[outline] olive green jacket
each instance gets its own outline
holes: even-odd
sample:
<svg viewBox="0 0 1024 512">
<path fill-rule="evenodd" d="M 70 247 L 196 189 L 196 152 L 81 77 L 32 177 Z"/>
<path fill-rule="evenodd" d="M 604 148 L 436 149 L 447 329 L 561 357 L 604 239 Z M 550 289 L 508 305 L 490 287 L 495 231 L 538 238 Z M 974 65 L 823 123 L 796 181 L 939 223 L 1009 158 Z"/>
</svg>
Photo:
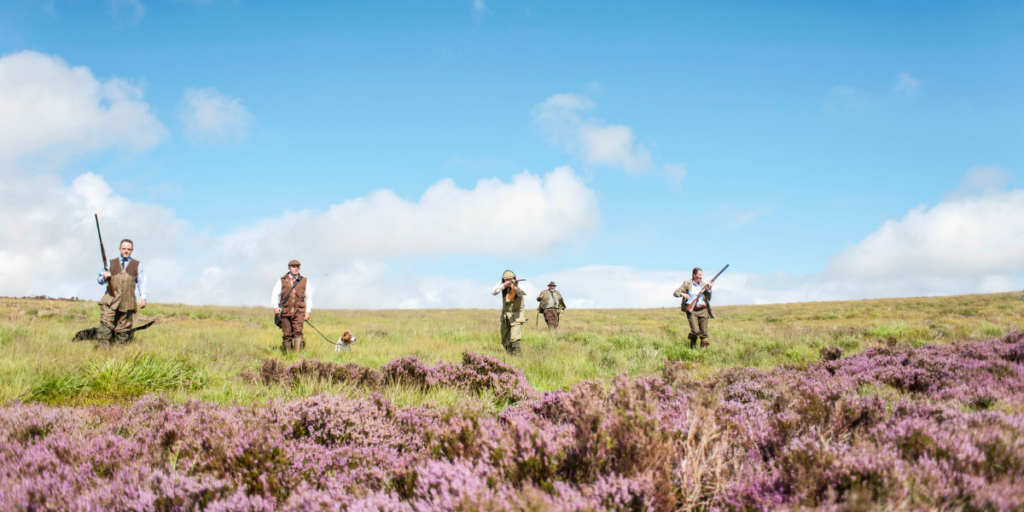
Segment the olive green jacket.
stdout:
<svg viewBox="0 0 1024 512">
<path fill-rule="evenodd" d="M 524 323 L 526 321 L 525 312 L 525 303 L 524 299 L 525 293 L 520 287 L 516 286 L 516 298 L 512 301 L 508 301 L 506 294 L 507 290 L 503 290 L 500 283 L 492 292 L 493 295 L 500 295 L 502 302 L 502 316 L 508 318 L 510 322 Z"/>
<path fill-rule="evenodd" d="M 690 298 L 689 292 L 693 284 L 692 279 L 686 281 L 673 293 L 674 297 L 682 297 L 681 310 L 685 312 L 687 302 Z M 711 297 L 712 293 L 710 288 L 704 291 L 704 299 L 707 305 L 708 312 L 710 318 L 715 318 L 711 305 Z"/>
</svg>

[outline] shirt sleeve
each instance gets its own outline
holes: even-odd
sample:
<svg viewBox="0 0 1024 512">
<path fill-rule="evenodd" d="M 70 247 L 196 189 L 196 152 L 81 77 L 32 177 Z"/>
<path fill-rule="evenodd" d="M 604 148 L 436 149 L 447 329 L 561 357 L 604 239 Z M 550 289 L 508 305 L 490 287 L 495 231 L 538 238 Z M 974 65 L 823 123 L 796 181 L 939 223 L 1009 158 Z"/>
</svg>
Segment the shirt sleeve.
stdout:
<svg viewBox="0 0 1024 512">
<path fill-rule="evenodd" d="M 503 285 L 504 283 L 502 282 L 497 285 L 492 291 L 492 295 L 497 295 L 503 292 Z"/>
<path fill-rule="evenodd" d="M 313 299 L 314 289 L 309 283 L 307 278 L 307 281 L 306 287 L 307 291 L 305 299 L 305 305 L 306 303 L 305 311 L 307 315 L 312 311 L 313 307 Z"/>
<path fill-rule="evenodd" d="M 276 279 L 275 285 L 272 292 L 271 299 L 271 307 L 276 309 L 276 308 L 280 307 L 280 303 L 282 292 L 281 281 Z"/>
<path fill-rule="evenodd" d="M 100 285 L 104 285 L 107 283 L 107 279 L 104 278 L 102 270 L 98 275 L 97 281 Z"/>
<path fill-rule="evenodd" d="M 140 262 L 138 269 L 138 274 L 136 282 L 136 295 L 142 300 L 147 300 L 148 292 L 148 280 L 144 270 Z"/>
</svg>

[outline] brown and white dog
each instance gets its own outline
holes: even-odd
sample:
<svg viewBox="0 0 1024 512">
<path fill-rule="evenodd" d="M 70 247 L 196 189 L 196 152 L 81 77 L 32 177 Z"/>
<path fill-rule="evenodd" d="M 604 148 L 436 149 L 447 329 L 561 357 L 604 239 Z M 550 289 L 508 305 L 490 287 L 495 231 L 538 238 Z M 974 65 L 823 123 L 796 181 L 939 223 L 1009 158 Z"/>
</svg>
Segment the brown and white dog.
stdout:
<svg viewBox="0 0 1024 512">
<path fill-rule="evenodd" d="M 335 345 L 335 351 L 338 352 L 343 351 L 347 351 L 351 350 L 352 343 L 353 345 L 356 339 L 357 338 L 348 331 L 345 331 L 341 337 Z"/>
</svg>

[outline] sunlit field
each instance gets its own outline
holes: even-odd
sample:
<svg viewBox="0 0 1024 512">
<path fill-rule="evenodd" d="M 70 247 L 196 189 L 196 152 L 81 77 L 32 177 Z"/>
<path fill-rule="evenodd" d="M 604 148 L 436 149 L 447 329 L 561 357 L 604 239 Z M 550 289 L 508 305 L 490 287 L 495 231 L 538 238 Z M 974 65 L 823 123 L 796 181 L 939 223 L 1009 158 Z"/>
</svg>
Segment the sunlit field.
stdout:
<svg viewBox="0 0 1024 512">
<path fill-rule="evenodd" d="M 307 325 L 305 352 L 285 355 L 280 354 L 280 332 L 273 324 L 270 309 L 151 304 L 136 318 L 136 325 L 155 318 L 156 325 L 138 333 L 132 345 L 96 351 L 92 342 L 71 342 L 76 331 L 98 325 L 98 306 L 93 302 L 0 298 L 0 346 L 7 356 L 0 360 L 0 401 L 40 401 L 53 404 L 97 404 L 128 401 L 147 393 L 161 394 L 176 402 L 192 398 L 226 404 L 260 403 L 271 398 L 287 399 L 324 393 L 363 397 L 368 391 L 332 383 L 300 380 L 288 386 L 267 386 L 241 378 L 243 371 L 255 372 L 268 357 L 292 364 L 304 358 L 377 367 L 395 359 L 412 356 L 428 364 L 461 361 L 464 351 L 493 356 L 522 370 L 531 385 L 541 391 L 566 389 L 580 380 L 608 380 L 617 375 L 645 376 L 662 374 L 666 361 L 679 361 L 697 377 L 710 377 L 722 369 L 737 366 L 767 369 L 782 364 L 803 365 L 820 360 L 822 349 L 837 347 L 849 355 L 879 344 L 913 347 L 956 340 L 986 339 L 1024 328 L 1024 307 L 1018 293 L 950 297 L 897 299 L 748 306 L 722 306 L 715 308 L 718 318 L 711 321 L 711 346 L 707 349 L 689 350 L 685 317 L 677 308 L 625 310 L 568 310 L 557 336 L 548 335 L 542 319 L 531 312 L 524 333 L 522 357 L 506 356 L 500 345 L 496 310 L 317 310 L 310 321 L 333 342 L 347 329 L 358 337 L 351 352 L 337 352 Z M 425 393 L 395 385 L 381 391 L 401 404 L 447 404 L 480 398 L 445 388 Z"/>
</svg>

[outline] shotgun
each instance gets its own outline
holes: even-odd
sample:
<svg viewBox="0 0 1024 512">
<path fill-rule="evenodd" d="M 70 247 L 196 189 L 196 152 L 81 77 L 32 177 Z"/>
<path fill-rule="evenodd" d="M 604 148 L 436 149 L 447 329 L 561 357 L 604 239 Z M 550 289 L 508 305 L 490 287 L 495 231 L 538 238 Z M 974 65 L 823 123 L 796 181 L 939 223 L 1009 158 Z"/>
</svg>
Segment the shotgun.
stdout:
<svg viewBox="0 0 1024 512">
<path fill-rule="evenodd" d="M 507 301 L 510 302 L 515 300 L 516 294 L 515 290 L 518 285 L 518 283 L 527 281 L 524 279 L 517 279 L 513 278 L 511 282 L 513 284 L 509 288 L 509 292 L 505 295 L 507 295 Z"/>
<path fill-rule="evenodd" d="M 103 242 L 98 219 L 98 214 L 94 214 L 97 230 L 103 263 L 104 272 L 107 272 L 109 270 L 108 263 Z M 107 293 L 113 297 L 114 294 L 110 280 L 108 278 L 107 283 Z"/>
<path fill-rule="evenodd" d="M 709 284 L 713 282 L 728 268 L 729 264 L 727 264 L 723 269 L 716 274 L 711 280 L 704 284 L 700 290 L 692 296 L 688 302 L 687 301 L 686 311 L 692 313 L 697 303 L 698 299 L 705 291 L 709 285 Z"/>
</svg>

